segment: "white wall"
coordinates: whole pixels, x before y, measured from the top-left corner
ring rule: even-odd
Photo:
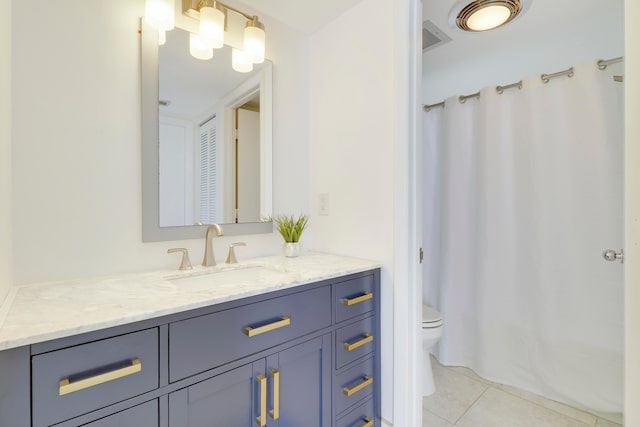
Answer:
[[[311,134],[311,193],[312,201],[311,224],[315,249],[377,260],[382,263],[383,341],[382,366],[383,417],[392,419],[393,310],[394,238],[394,107],[395,97],[393,53],[394,27],[387,2],[383,0],[364,0],[310,37]],[[318,216],[318,198],[321,193],[329,193],[329,216]]]
[[[141,243],[140,82],[138,20],[144,9],[144,0],[62,0],[54,1],[37,0],[32,2],[13,2],[12,29],[14,55],[12,63],[14,245],[13,250],[15,283],[23,283],[124,272],[176,267],[180,260],[165,253],[167,248],[181,246],[189,248],[195,263],[202,255],[204,239],[175,242]],[[308,186],[308,107],[306,39],[277,21],[260,16],[268,29],[267,56],[274,61],[274,210],[278,212],[309,211]],[[242,237],[249,245],[237,254],[241,258],[279,252],[280,238],[274,234]],[[218,258],[224,259],[229,242],[238,240],[238,236],[219,238],[214,244]]]
[[[448,26],[440,28],[452,37],[453,41],[428,51],[424,55],[422,98],[424,104],[438,103],[448,97],[474,93],[487,86],[505,85],[516,82],[529,75],[556,72],[586,61],[622,56],[624,52],[623,5],[622,0],[563,0],[562,5],[556,0],[540,0],[532,2],[531,8],[518,20],[501,28],[484,33],[466,33]],[[435,9],[442,6],[426,1],[424,16],[431,19]],[[561,11],[554,15],[556,9]]]
[[[626,140],[625,145],[625,287],[625,322],[626,326],[625,375],[625,426],[640,426],[640,408],[637,404],[640,400],[640,339],[640,307],[638,303],[640,299],[640,186],[640,122],[636,119],[640,113],[640,28],[636,25],[640,18],[640,4],[635,0],[625,0],[625,42],[625,112],[627,119],[625,123]]]
[[[11,0],[0,0],[0,95],[0,144],[0,305],[13,281],[12,272],[12,207],[11,198],[12,182],[11,143],[11,29]]]

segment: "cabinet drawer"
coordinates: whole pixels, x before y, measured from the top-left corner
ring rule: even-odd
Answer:
[[[277,345],[292,339],[331,325],[331,305],[330,286],[315,289],[264,301],[174,323],[169,326],[169,352],[170,381],[173,382]]]
[[[33,425],[37,427],[48,425],[115,403],[157,388],[159,380],[158,355],[158,330],[155,328],[80,345],[39,355],[32,358],[32,381]]]
[[[333,285],[334,303],[336,310],[336,322],[341,322],[361,314],[369,312],[374,309],[374,300],[380,296],[374,294],[374,276],[366,276],[342,282]]]
[[[336,427],[373,427],[378,425],[375,422],[375,415],[373,398],[368,398],[363,404],[359,405],[348,413],[340,418],[336,423]]]
[[[336,335],[335,349],[336,353],[336,369],[339,369],[351,362],[374,351],[375,345],[375,340],[380,339],[375,334],[375,328],[374,317],[369,317],[341,328],[337,330]]]
[[[153,400],[126,410],[84,425],[82,427],[158,427],[159,425],[158,400]]]
[[[370,358],[354,366],[335,376],[333,387],[335,414],[339,414],[365,398],[373,396],[374,388],[374,381],[380,380],[374,377],[374,359]]]

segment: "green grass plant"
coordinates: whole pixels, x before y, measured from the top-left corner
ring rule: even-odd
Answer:
[[[287,243],[294,243],[298,242],[303,232],[308,225],[309,216],[301,214],[297,218],[292,215],[279,215],[273,218],[277,229],[283,238]]]

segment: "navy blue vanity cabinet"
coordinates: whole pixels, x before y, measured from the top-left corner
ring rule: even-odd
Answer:
[[[334,360],[332,405],[334,417],[334,427],[380,427],[380,291],[378,270],[372,273],[341,279],[333,285],[333,300],[335,316],[334,343]]]
[[[190,427],[202,426],[211,427],[219,426],[230,427],[247,427],[253,425],[257,388],[254,383],[254,379],[259,375],[264,375],[264,360],[248,364],[169,394],[169,426]]]
[[[31,407],[30,370],[30,346],[24,346],[3,351],[0,351],[0,427],[23,426],[30,426]]]
[[[368,399],[361,404],[357,405],[346,414],[337,420],[336,427],[368,427],[376,425],[372,414],[375,414],[373,399]]]
[[[266,358],[267,366],[266,372],[268,383],[267,399],[268,405],[268,426],[291,427],[295,426],[316,427],[328,427],[332,426],[330,405],[331,397],[331,334],[326,334]],[[274,414],[275,407],[278,411]]]
[[[31,362],[32,390],[32,422],[34,427],[48,426],[156,389],[159,385],[158,368],[159,359],[158,348],[158,328],[151,328],[145,330],[101,340],[94,341],[33,356]]]
[[[139,405],[83,425],[83,427],[157,427],[159,424],[159,409],[157,399],[152,401]]]
[[[375,269],[203,307],[104,329],[33,344],[0,352],[0,427],[380,427],[380,299],[379,270]]]
[[[316,338],[177,391],[169,395],[169,427],[235,427],[262,426],[275,427],[280,426],[331,427],[331,414],[329,406],[322,402],[330,402],[331,388],[331,334],[326,334]]]
[[[233,361],[316,331],[331,326],[331,286],[324,286],[316,288],[268,299],[250,304],[172,323],[169,326],[169,381],[174,382]]]

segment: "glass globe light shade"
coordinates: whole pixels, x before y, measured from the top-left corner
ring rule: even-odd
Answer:
[[[191,55],[196,58],[202,60],[207,60],[213,58],[213,49],[209,47],[203,42],[201,38],[198,34],[190,33],[190,43],[189,47]]]
[[[248,58],[254,63],[260,63],[264,62],[265,48],[265,33],[263,29],[257,26],[249,25],[245,27],[244,34],[244,51]]]
[[[211,7],[202,7],[200,10],[200,36],[203,42],[212,48],[222,48],[224,44],[224,36],[225,14],[217,8]]]
[[[246,55],[243,51],[232,47],[232,67],[235,71],[243,73],[249,72],[253,70],[253,63]]]
[[[164,29],[165,31],[172,30],[175,26],[175,15],[174,17],[175,0],[146,0],[145,5],[145,19],[148,24],[154,28],[159,29]]]

